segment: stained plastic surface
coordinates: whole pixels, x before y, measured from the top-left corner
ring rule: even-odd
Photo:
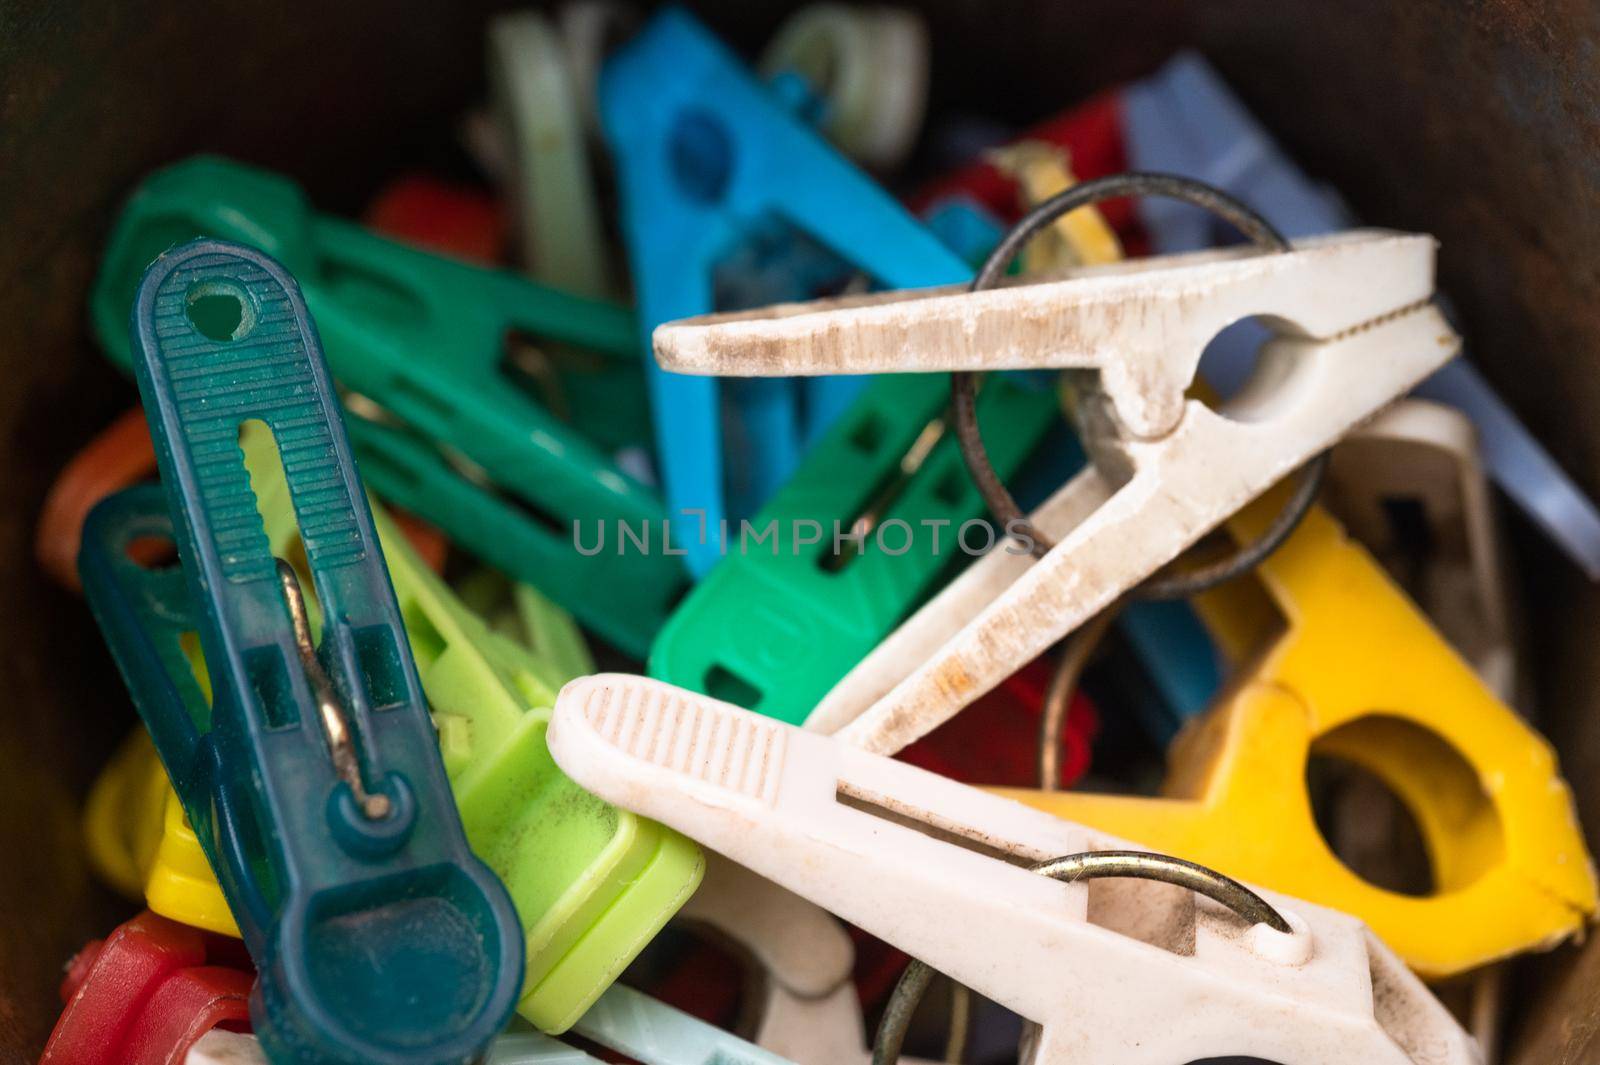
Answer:
[[[517,578],[534,583],[608,641],[641,656],[685,580],[680,559],[659,553],[583,555],[574,548],[572,519],[659,523],[664,514],[654,493],[618,469],[605,452],[648,440],[648,420],[632,318],[620,308],[544,288],[505,272],[485,270],[397,244],[349,222],[312,212],[299,188],[278,175],[214,157],[196,157],[155,173],[133,194],[117,222],[90,300],[94,329],[115,363],[129,365],[125,318],[139,274],[156,254],[176,242],[201,234],[238,240],[278,257],[301,281],[351,411],[347,427],[371,486],[388,501],[431,521],[460,546]]]
[[[39,1065],[182,1065],[189,1047],[207,1032],[222,1025],[249,1030],[248,998],[255,975],[246,967],[227,964],[226,951],[218,950],[197,930],[148,912],[123,923],[106,940],[91,942],[70,962],[62,990],[66,1005],[43,1052]]]
[[[946,374],[884,376],[876,380],[815,446],[798,472],[751,522],[758,532],[774,526],[774,538],[735,550],[688,595],[663,628],[649,656],[650,675],[797,725],[825,692],[967,558],[959,544],[963,523],[983,516],[983,503],[966,472],[953,436],[939,424],[950,392]],[[986,384],[977,402],[991,458],[1002,476],[1018,468],[1057,417],[1053,396],[1021,389],[998,376]],[[868,509],[876,515],[879,532],[869,533],[863,550],[835,541]],[[931,432],[941,434],[916,470],[907,477],[904,464]],[[816,541],[801,546],[799,528],[809,522],[816,526]],[[976,549],[986,546],[986,536],[970,531],[967,541]]]
[[[624,230],[629,248],[668,510],[703,510],[711,531],[752,513],[798,464],[803,444],[835,419],[859,390],[861,383],[822,378],[804,382],[741,384],[747,404],[767,403],[759,435],[731,444],[722,439],[718,380],[665,374],[649,356],[651,331],[661,322],[711,311],[715,307],[714,278],[719,260],[755,229],[780,221],[820,243],[846,263],[845,276],[857,267],[875,281],[895,287],[916,287],[963,281],[971,272],[888,195],[782,106],[706,29],[680,7],[661,12],[608,62],[601,79],[601,112],[620,178]],[[740,456],[756,469],[745,502],[729,501],[723,475],[729,455],[763,441],[777,450]],[[720,557],[716,535],[684,543],[691,571],[703,576]],[[766,292],[761,303],[814,295],[803,290]]]
[[[1313,508],[1287,542],[1259,565],[1257,581],[1233,582],[1200,598],[1202,612],[1231,659],[1251,663],[1216,707],[1182,734],[1169,755],[1171,767],[1162,798],[1004,790],[1006,796],[1247,880],[1351,913],[1364,921],[1417,972],[1428,977],[1451,976],[1520,951],[1552,946],[1580,932],[1597,905],[1595,873],[1551,747],[1495,696],[1362,549],[1321,508]],[[1412,896],[1371,884],[1343,865],[1318,830],[1306,781],[1307,761],[1314,755],[1330,756],[1361,767],[1381,780],[1409,810],[1420,830],[1432,869],[1433,891]],[[1240,543],[1257,536],[1284,502],[1281,489],[1250,505],[1228,524]],[[1268,643],[1260,658],[1250,658],[1264,636]]]
[[[166,253],[146,274],[134,306],[135,370],[147,406],[173,521],[156,509],[154,489],[133,489],[99,505],[91,516],[79,568],[93,608],[260,970],[251,1015],[274,1061],[456,1063],[478,1055],[515,1006],[522,967],[522,941],[510,900],[494,875],[470,853],[451,799],[395,601],[313,324],[292,278],[269,257],[241,245],[201,240]],[[286,601],[237,442],[242,422],[265,421],[282,449],[311,578],[328,618],[314,668],[302,663]],[[126,544],[142,536],[173,540],[184,568],[151,571],[128,558]],[[342,712],[356,779],[373,802],[358,803],[352,780],[335,768],[330,705]],[[209,709],[181,645],[197,631],[216,698]],[[196,612],[172,611],[186,587]],[[333,691],[313,694],[318,672]]]

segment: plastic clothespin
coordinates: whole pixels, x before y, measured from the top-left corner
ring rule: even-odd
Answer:
[[[1477,433],[1470,418],[1458,409],[1425,400],[1406,398],[1350,434],[1334,449],[1329,474],[1330,507],[1356,538],[1369,547],[1453,647],[1463,656],[1500,700],[1515,706],[1524,705],[1526,682],[1518,669],[1509,574],[1494,501],[1479,453]]]
[[[836,3],[814,3],[798,10],[779,27],[763,52],[757,68],[769,82],[786,77],[799,77],[821,105],[818,128],[844,152],[874,171],[888,171],[899,165],[911,151],[920,130],[926,105],[929,61],[926,26],[915,12],[889,7],[859,7]]]
[[[383,187],[363,211],[363,223],[376,232],[419,248],[457,257],[475,264],[492,267],[503,263],[507,228],[500,205],[483,189],[453,184],[425,174],[415,173],[400,176]]]
[[[59,474],[42,508],[35,538],[35,556],[41,567],[58,582],[73,590],[80,589],[76,563],[84,519],[95,504],[107,495],[154,475],[156,459],[143,412],[136,408],[123,414],[91,441]]]
[[[504,881],[525,922],[527,973],[518,1011],[547,1031],[562,1031],[609,985],[694,889],[701,869],[699,850],[677,835],[586,795],[555,768],[544,745],[544,731],[555,692],[569,678],[593,668],[564,645],[572,638],[548,604],[525,603],[535,631],[579,669],[564,672],[549,658],[488,630],[419,560],[380,509],[373,516],[441,745],[468,841]],[[165,832],[144,880],[150,906],[167,916],[237,935],[224,907],[215,923],[221,896],[203,853],[173,801],[168,803]],[[241,444],[273,555],[294,558],[304,553],[281,466],[274,469],[271,437],[252,424],[242,433]],[[106,518],[90,549],[102,557],[124,528],[160,521],[159,499],[129,502],[122,518]],[[160,596],[144,575],[124,570],[125,596]],[[120,816],[139,824],[161,816],[156,810],[123,809]],[[320,606],[308,596],[306,607],[312,632],[320,630]],[[181,617],[191,612],[186,602],[163,602],[163,612]],[[147,770],[165,780],[151,750]]]
[[[1056,493],[1030,519],[1056,545],[1037,563],[1013,543],[977,561],[856,666],[817,707],[807,724],[826,732],[846,727],[849,740],[888,754],[925,734],[1174,558],[1239,508],[1314,456],[1455,353],[1458,339],[1432,304],[1434,244],[1430,237],[1375,231],[1356,231],[1297,244],[1292,251],[1263,256],[1228,250],[1087,269],[1073,276],[976,292],[889,293],[672,323],[656,331],[656,351],[663,368],[682,373],[812,373],[1070,368],[1099,371],[1085,387],[1080,410],[1085,448],[1095,462]],[[1285,332],[1263,351],[1255,385],[1218,410],[1185,396],[1206,343],[1223,327],[1252,313],[1281,324]]]
[[[1127,843],[849,745],[645,678],[611,674],[582,678],[564,687],[552,719],[550,747],[564,769],[587,788],[667,822],[730,858],[910,953],[1032,1022],[1021,1060],[1036,1065],[1100,1062],[1159,1065],[1235,1054],[1280,1061],[1477,1062],[1473,1042],[1398,960],[1354,918],[1268,891],[1258,895],[1287,931],[1249,920],[1181,888],[1096,880],[1063,883],[1029,870],[1027,865],[1071,855],[1128,849]]]
[[[584,1038],[643,1065],[796,1065],[781,1057],[623,985],[614,985],[584,1014],[574,1030]],[[513,1032],[498,1037],[482,1061],[482,1065],[601,1065],[602,1060],[574,1047],[538,1033]],[[198,1043],[184,1065],[266,1065],[253,1037],[218,1033]]]
[[[983,503],[964,470],[956,443],[942,420],[950,389],[944,374],[877,378],[813,448],[798,471],[751,522],[758,534],[772,530],[766,542],[746,542],[694,588],[664,625],[651,650],[648,670],[656,678],[732,701],[789,723],[800,723],[821,696],[966,559],[960,541],[964,524],[983,515]],[[994,377],[978,397],[979,416],[997,468],[1008,474],[1019,468],[1056,417],[1053,398]],[[913,550],[902,550],[903,528],[920,539]],[[858,548],[842,538],[854,530],[866,537]],[[968,537],[975,549],[986,545],[985,538],[972,531]]]
[[[91,942],[70,962],[61,990],[66,1003],[40,1059],[40,1065],[182,1065],[191,1044],[220,1025],[250,1026],[249,999],[255,974],[228,962],[227,953],[197,930],[148,912],[123,923],[104,940]]]
[[[857,267],[876,282],[902,287],[958,282],[971,272],[889,196],[792,115],[686,11],[673,7],[659,14],[608,62],[601,83],[601,107],[619,173],[627,235],[645,350],[657,323],[714,310],[718,262],[754,232],[796,229],[840,258],[844,281]],[[665,374],[646,359],[669,510],[703,512],[706,529],[720,530],[723,520],[745,519],[795,469],[805,445],[837,417],[859,390],[860,382],[743,383],[739,391],[758,409],[749,439],[724,446],[717,382]],[[691,571],[702,576],[721,555],[716,533],[684,543]],[[723,466],[737,457],[749,468],[742,498],[727,502]],[[761,294],[761,303],[809,297],[816,290],[791,280],[788,286]]]
[[[152,513],[153,489],[132,489],[96,507],[86,529],[86,543],[117,527],[104,551],[83,551],[79,568],[93,608],[260,970],[251,1015],[272,1056],[340,1062],[464,1062],[480,1052],[516,1005],[523,952],[514,909],[501,884],[470,852],[452,803],[393,593],[313,324],[292,277],[263,253],[236,244],[202,239],[171,250],[152,265],[138,291],[133,312],[135,368],[155,439],[171,519]],[[328,621],[320,649],[313,647],[299,579],[291,565],[271,554],[237,439],[243,422],[266,422],[282,451],[309,572]],[[125,552],[141,535],[175,541],[184,569],[145,570]],[[197,631],[216,698],[210,711],[181,646],[186,632]],[[186,580],[193,613],[163,613],[158,592],[172,602]],[[146,573],[148,594],[123,595],[129,572]],[[115,524],[130,508],[143,510],[147,522]]]
[[[312,213],[298,187],[272,173],[211,157],[198,157],[155,173],[131,197],[114,231],[91,301],[96,331],[115,363],[129,365],[124,320],[140,271],[169,244],[199,234],[236,239],[277,256],[302,279],[352,415],[347,424],[367,478],[379,496],[434,523],[458,545],[519,579],[534,583],[605,639],[641,657],[685,581],[679,559],[657,552],[584,556],[574,547],[573,519],[659,524],[663,515],[654,493],[621,472],[600,449],[636,448],[648,435],[631,318],[622,310],[402,246],[342,220]],[[523,387],[527,380],[542,382],[543,405]]]
[[[581,83],[575,78],[561,34],[542,13],[530,10],[502,14],[491,21],[488,31],[488,65],[494,114],[510,145],[511,195],[520,223],[520,245],[531,277],[579,295],[604,298],[613,295],[617,286],[595,189],[579,98],[593,95],[595,64],[589,64],[590,81]]]
[[[865,1065],[869,1058],[860,1002],[851,979],[853,950],[849,935],[828,912],[732,861],[711,854],[704,883],[679,916],[709,926],[738,944],[754,961],[762,976],[758,982],[762,996],[754,1043],[800,1065]]]
[[[1169,755],[1171,769],[1164,799],[1006,791],[1021,801],[1359,916],[1417,972],[1431,979],[1460,973],[1521,951],[1548,948],[1580,932],[1597,907],[1595,873],[1552,748],[1490,690],[1364,551],[1321,509],[1313,508],[1284,545],[1258,565],[1257,582],[1242,580],[1204,594],[1196,601],[1229,659],[1256,664],[1226,689],[1231,694],[1183,733]],[[1402,895],[1364,880],[1345,866],[1320,835],[1305,782],[1310,756],[1329,755],[1363,768],[1385,783],[1413,815],[1431,860],[1432,892],[1421,896]],[[1229,523],[1230,534],[1242,541],[1266,526],[1281,501],[1275,493],[1244,510]]]
[[[1149,79],[1133,84],[1122,96],[1128,156],[1133,168],[1165,170],[1198,177],[1249,202],[1291,238],[1340,229],[1352,225],[1352,214],[1333,192],[1313,183],[1289,160],[1201,56],[1185,52]],[[1600,510],[1560,467],[1466,358],[1456,358],[1418,385],[1414,394],[1461,409],[1478,426],[1484,463],[1495,481],[1592,580],[1600,580]],[[1180,252],[1212,244],[1212,228],[1202,214],[1172,203],[1141,201],[1139,208],[1157,251]],[[1261,335],[1241,332],[1217,348],[1206,364],[1215,384],[1225,392],[1248,373],[1250,354]]]

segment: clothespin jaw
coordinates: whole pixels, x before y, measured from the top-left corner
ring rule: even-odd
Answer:
[[[970,271],[887,194],[790,113],[720,43],[682,8],[665,9],[608,61],[601,78],[600,105],[606,134],[616,159],[644,349],[656,324],[715,309],[714,277],[719,262],[757,230],[796,229],[839,257],[845,276],[856,267],[877,281],[898,286],[957,282]],[[725,501],[725,457],[718,387],[714,383],[664,374],[646,359],[668,510],[701,510],[710,528],[745,517]],[[819,382],[790,387],[773,403],[793,444],[771,460],[788,467],[757,480],[779,484],[812,436],[800,414],[810,409],[815,430],[828,423],[859,385],[838,381],[821,394]],[[703,575],[720,556],[714,539],[686,544],[691,571]],[[768,292],[763,302],[808,297],[810,290]]]
[[[612,800],[662,819],[721,853],[923,960],[1038,1025],[1023,1058],[1038,1065],[1112,1061],[1158,1065],[1215,1056],[1244,1055],[1280,1061],[1477,1062],[1476,1048],[1438,1003],[1357,920],[1269,891],[1259,895],[1290,931],[1249,923],[1208,900],[1165,886],[1152,892],[1107,880],[1059,883],[1025,867],[1062,856],[1124,850],[1129,844],[871,753],[645,678],[599,674],[564,687],[551,723],[551,752],[574,779]],[[1214,1005],[1203,1012],[1191,1008],[1198,997]]]
[[[640,656],[686,580],[679,560],[662,552],[586,555],[576,550],[571,523],[576,519],[658,526],[664,517],[655,494],[621,470],[604,450],[638,446],[649,438],[633,320],[623,309],[407,247],[348,222],[312,212],[300,188],[278,175],[214,157],[196,157],[154,174],[134,193],[118,222],[90,300],[98,336],[114,362],[128,366],[125,314],[143,267],[174,242],[200,235],[236,240],[279,257],[302,281],[351,414],[349,428],[371,485],[385,499],[431,521],[469,552],[521,579],[535,583],[611,643]]]
[[[987,546],[983,534],[963,534],[963,525],[983,514],[983,504],[962,466],[959,451],[943,419],[950,388],[943,375],[885,377],[873,382],[815,446],[796,473],[751,523],[753,530],[681,603],[653,643],[649,663],[652,677],[721,697],[789,723],[800,723],[824,694],[935,587],[940,576],[960,564],[964,542],[979,551]],[[1056,418],[1052,398],[998,378],[987,384],[977,402],[996,467],[1008,474],[1020,467]]]
[[[108,631],[130,636],[118,656],[196,831],[218,873],[261,974],[252,1008],[258,1029],[275,1053],[332,1061],[454,1062],[478,1053],[514,1006],[523,953],[514,910],[500,883],[469,851],[453,808],[399,614],[314,328],[292,277],[264,254],[238,245],[200,240],[175,249],[152,264],[133,309],[135,370],[151,422],[176,544],[188,590],[215,706],[200,720],[201,695],[176,639],[151,651],[149,634],[137,630],[139,606],[94,593]],[[271,554],[237,440],[244,421],[264,421],[282,450],[310,574],[326,619],[321,647],[313,650],[298,577]],[[85,586],[117,585],[137,523],[129,523],[104,555],[85,553]],[[91,524],[130,502],[126,494],[97,508]],[[160,516],[151,508],[144,513],[144,528],[160,536]],[[167,634],[187,625],[168,617]]]
[[[1581,931],[1599,903],[1594,869],[1551,747],[1497,698],[1370,558],[1324,511],[1313,507],[1290,538],[1258,567],[1259,585],[1244,580],[1203,595],[1197,604],[1231,658],[1252,663],[1217,705],[1182,734],[1173,749],[1165,799],[1006,790],[1010,798],[1359,916],[1415,971],[1439,979],[1527,950],[1548,948]],[[1413,815],[1431,861],[1433,889],[1420,897],[1391,891],[1363,879],[1340,862],[1318,829],[1305,782],[1307,760],[1317,753],[1362,767],[1387,785]],[[1236,539],[1246,540],[1269,522],[1281,498],[1274,493],[1245,509],[1228,526]],[[1260,624],[1263,591],[1270,614],[1268,642],[1248,638]]]

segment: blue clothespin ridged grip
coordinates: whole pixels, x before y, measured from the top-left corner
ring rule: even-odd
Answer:
[[[208,852],[260,974],[251,1005],[256,1029],[273,1062],[445,1065],[477,1059],[515,1008],[523,964],[523,936],[504,886],[470,853],[450,792],[388,575],[313,323],[293,278],[266,254],[232,243],[200,239],[163,255],[146,272],[132,311],[134,366],[148,418],[214,700],[206,722],[175,695],[138,700],[177,791]],[[305,549],[304,568],[325,614],[321,647],[313,648],[296,569],[272,556],[238,442],[241,424],[257,418],[269,427],[279,447]]]
[[[735,511],[725,493],[721,406],[717,379],[665,374],[650,355],[650,334],[661,322],[727,308],[715,306],[717,266],[754,233],[775,225],[797,229],[879,284],[902,289],[969,280],[972,271],[865,174],[829,146],[686,11],[669,7],[608,61],[599,85],[602,122],[619,172],[625,234],[629,250],[669,511],[704,510],[708,536],[684,543],[691,570],[702,576],[720,556],[716,532],[722,520],[746,517],[763,501],[758,490]],[[820,378],[788,385],[787,414],[759,384],[752,401],[780,431],[807,441],[858,392],[861,381]],[[770,461],[784,468],[750,475],[756,486],[779,484],[797,464],[802,446],[774,447]],[[765,302],[815,297],[801,282],[793,292],[765,292]],[[774,435],[755,426],[749,437],[767,441]]]

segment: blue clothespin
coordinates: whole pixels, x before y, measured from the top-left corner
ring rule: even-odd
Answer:
[[[898,288],[962,282],[972,272],[889,196],[794,115],[692,16],[678,7],[659,12],[639,35],[610,59],[601,78],[600,99],[603,125],[616,159],[644,348],[657,323],[716,310],[714,282],[718,267],[752,232],[776,225],[798,229],[875,282]],[[669,510],[703,510],[706,535],[688,537],[686,558],[695,574],[703,574],[719,556],[718,534],[722,520],[746,517],[760,500],[759,486],[747,500],[729,501],[724,487],[724,447],[718,380],[665,374],[646,356]],[[787,385],[788,412],[776,422],[788,438],[810,439],[855,395],[862,382],[816,378]],[[773,474],[751,477],[755,486],[781,482],[798,462],[801,445],[772,452]],[[764,292],[759,302],[812,297],[803,280],[791,291]]]
[[[1126,135],[1132,167],[1190,175],[1220,187],[1250,204],[1290,238],[1351,227],[1353,214],[1332,191],[1314,184],[1287,158],[1202,57],[1187,52],[1124,93]],[[1469,361],[1457,357],[1421,384],[1413,394],[1458,407],[1474,421],[1479,432],[1484,462],[1494,480],[1592,580],[1600,580],[1600,511],[1555,462]],[[1166,254],[1214,245],[1211,219],[1195,207],[1148,198],[1137,205],[1157,250]],[[1210,383],[1229,395],[1247,378],[1265,331],[1238,326],[1214,345],[1202,367]]]
[[[516,1005],[523,965],[523,936],[509,897],[495,876],[470,853],[453,803],[404,629],[317,335],[295,281],[272,258],[243,245],[200,239],[163,254],[146,272],[132,311],[134,367],[151,426],[165,493],[139,488],[102,502],[87,522],[79,567],[94,610],[260,972],[251,1007],[255,1027],[272,1061],[376,1065],[464,1065],[480,1056]],[[297,570],[272,555],[237,439],[243,422],[264,421],[278,444],[324,623],[321,646],[314,648]],[[148,569],[129,552],[139,539],[174,543],[183,569]],[[198,632],[206,676],[196,676],[182,645]]]

